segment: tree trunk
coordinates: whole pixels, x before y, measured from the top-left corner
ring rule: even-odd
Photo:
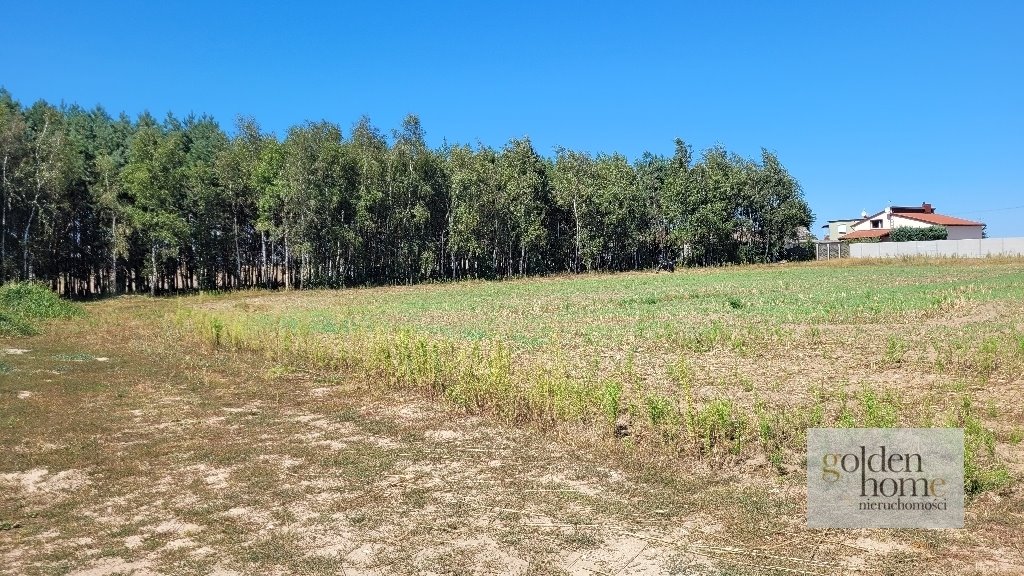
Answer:
[[[24,275],[23,279],[27,280],[30,279],[31,271],[29,261],[29,240],[30,230],[36,210],[36,206],[33,205],[28,218],[23,234],[23,271]]]
[[[265,288],[269,288],[269,274],[267,270],[267,256],[266,235],[266,231],[261,231],[261,253],[260,282]]]
[[[290,272],[290,250],[287,233],[284,234],[284,268],[285,286],[286,290],[290,290],[292,288]]]
[[[573,272],[579,273],[580,253],[581,252],[580,245],[580,232],[581,228],[579,215],[577,198],[574,195],[573,202],[573,211],[576,231],[575,238],[575,255],[573,265]]]
[[[241,257],[238,236],[239,238],[238,216],[236,211],[234,215],[233,229],[234,233],[234,240],[236,256],[236,275],[235,288],[238,288],[238,286],[241,282],[242,273],[241,268]]]
[[[151,272],[150,293],[151,297],[156,295],[157,276],[156,257],[156,243],[152,241],[151,246]]]
[[[117,274],[117,247],[116,226],[117,218],[115,213],[112,218],[112,223],[111,230],[112,234],[111,259],[111,285],[110,292],[115,295],[118,293]]]
[[[2,179],[0,182],[3,186],[4,195],[0,200],[0,211],[2,211],[2,217],[0,217],[0,284],[4,283],[7,279],[6,274],[6,249],[7,225],[6,221],[8,200],[7,199],[9,194],[7,172],[8,156],[5,154],[2,164]]]
[[[4,283],[7,279],[6,274],[6,242],[7,230],[6,226],[7,204],[6,197],[0,200],[2,204],[2,223],[0,223],[0,284]]]

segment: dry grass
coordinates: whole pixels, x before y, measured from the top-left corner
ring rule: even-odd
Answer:
[[[969,503],[965,531],[808,531],[803,520],[804,476],[789,454],[778,466],[759,450],[712,458],[651,441],[657,431],[633,422],[634,433],[622,440],[584,419],[526,423],[474,416],[460,402],[436,402],[430,388],[383,382],[358,367],[358,347],[339,357],[338,342],[355,342],[342,333],[318,331],[319,352],[305,347],[315,340],[292,340],[293,353],[277,347],[251,351],[202,346],[164,330],[163,318],[208,314],[224,314],[225,323],[260,313],[271,327],[284,311],[356,310],[372,299],[403,311],[402,297],[455,302],[463,291],[497,291],[474,308],[508,300],[520,283],[466,286],[393,289],[295,295],[257,294],[175,300],[128,298],[88,305],[86,317],[47,326],[41,335],[3,341],[3,347],[29,351],[2,356],[8,371],[0,376],[0,486],[0,574],[216,573],[344,574],[784,574],[1010,573],[1024,571],[1018,531],[1024,520],[1024,498],[1017,484],[983,492]],[[975,331],[983,340],[1021,330],[1021,305],[1003,297],[1020,286],[1014,264],[938,272],[958,279],[977,278],[998,294],[942,307],[909,309],[900,323],[876,327],[872,321],[775,323],[796,335],[783,346],[757,343],[739,351],[716,337],[709,348],[686,347],[685,371],[660,342],[665,370],[640,368],[657,355],[634,352],[636,381],[624,380],[622,406],[636,403],[638,381],[685,412],[686,401],[661,388],[686,378],[697,410],[728,397],[739,414],[756,418],[758,402],[780,415],[779,406],[813,406],[820,384],[844,379],[856,417],[908,417],[904,406],[918,397],[938,415],[968,394],[977,420],[995,431],[994,448],[1013,475],[1020,472],[1021,380],[1002,347],[955,349]],[[737,310],[725,302],[721,315],[677,322],[710,327],[717,320],[731,336],[763,318],[749,303]],[[680,275],[585,278],[579,282],[632,284],[680,282]],[[563,294],[586,292],[570,278],[537,282]],[[753,285],[768,268],[720,272]],[[450,329],[467,334],[459,310],[446,311]],[[509,367],[523,367],[522,348],[509,347]],[[604,379],[624,365],[612,363],[593,372]],[[888,389],[901,394],[891,406],[880,400]],[[864,383],[880,395],[871,403],[861,394]],[[808,266],[809,278],[827,276],[830,270]],[[304,350],[320,360],[303,363],[293,350]],[[625,341],[606,333],[612,352]],[[380,325],[407,327],[384,316]],[[928,332],[929,320],[948,332]]]
[[[173,321],[183,336],[213,347],[255,351],[285,363],[366,374],[388,388],[420,390],[474,413],[487,413],[512,424],[583,422],[610,433],[627,425],[632,434],[684,456],[723,461],[762,459],[777,470],[800,465],[807,426],[954,426],[967,428],[971,445],[971,492],[1005,486],[1012,471],[996,457],[993,436],[1009,437],[1014,431],[1005,424],[1024,420],[1024,411],[1006,395],[1019,389],[1024,360],[1024,265],[1015,259],[976,262],[888,262],[875,265],[753,267],[656,275],[649,273],[299,294],[250,294],[181,300]]]

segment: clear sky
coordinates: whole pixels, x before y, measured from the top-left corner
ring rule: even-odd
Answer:
[[[26,104],[39,99],[104,105],[110,112],[210,113],[229,129],[236,114],[254,115],[265,128],[283,135],[289,125],[326,118],[347,127],[365,113],[382,129],[396,127],[407,112],[419,114],[432,146],[447,141],[503,145],[509,138],[528,135],[541,153],[550,155],[556,145],[595,152],[620,151],[632,159],[646,150],[669,155],[678,136],[700,150],[718,143],[747,157],[757,157],[762,146],[773,150],[801,183],[817,219],[816,234],[825,220],[881,210],[886,204],[932,203],[940,212],[987,222],[990,236],[1024,236],[1024,2],[827,2],[407,2],[218,2],[12,2],[2,8],[0,83]]]

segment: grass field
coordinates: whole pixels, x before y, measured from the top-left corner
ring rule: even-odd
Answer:
[[[12,573],[249,573],[660,574],[825,574],[1012,573],[1024,570],[1018,527],[1024,524],[1024,453],[1024,262],[1011,260],[857,262],[750,267],[312,292],[252,292],[164,299],[126,298],[87,304],[84,317],[43,321],[40,335],[26,329],[4,338],[0,414],[0,481],[8,488],[0,503],[0,555]],[[811,426],[950,426],[966,428],[968,509],[966,531],[810,531],[804,528],[804,431]]]
[[[992,390],[1024,371],[1023,271],[1015,261],[1001,264],[906,264],[742,268],[669,274],[642,274],[332,292],[197,299],[183,302],[177,321],[190,334],[201,334],[208,344],[298,356],[297,363],[359,370],[391,385],[420,388],[474,412],[489,412],[511,422],[586,423],[609,428],[628,426],[634,434],[701,457],[748,456],[759,450],[778,467],[799,463],[807,426],[958,426],[970,430],[973,491],[1006,482],[1005,469],[991,460],[992,441],[979,423],[983,412],[1010,417],[991,420],[1012,426],[997,431],[1007,438],[1021,432],[1010,423],[1022,421],[1020,409]]]

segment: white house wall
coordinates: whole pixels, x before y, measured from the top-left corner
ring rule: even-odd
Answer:
[[[855,225],[851,226],[851,231],[855,231],[872,230],[870,219],[861,222]],[[882,215],[874,219],[883,218],[883,228],[888,228],[887,224],[886,226],[884,215]]]
[[[891,222],[887,223],[883,220],[883,226],[886,228],[908,227],[919,228],[924,228],[934,225],[929,223],[902,217],[894,214],[891,219]]]
[[[872,218],[867,219],[852,227],[852,231],[872,230],[871,223],[871,219],[882,219],[882,229],[890,229],[900,227],[925,228],[933,225],[933,224],[903,217],[897,214],[887,215],[883,213]],[[974,239],[981,239],[983,236],[983,226],[946,226],[948,232],[947,239],[951,240]]]

